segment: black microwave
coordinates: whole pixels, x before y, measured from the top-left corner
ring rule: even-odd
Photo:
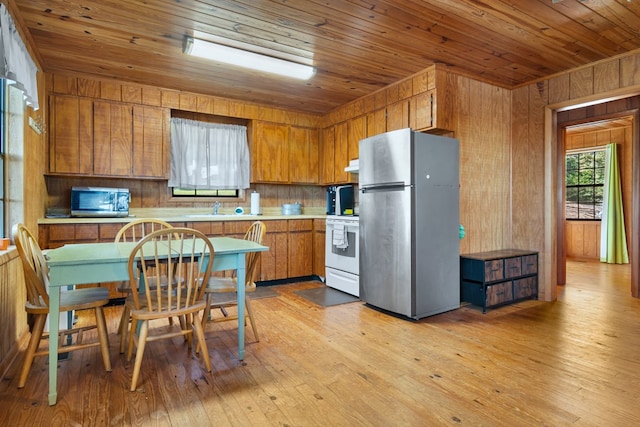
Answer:
[[[129,215],[130,194],[129,189],[119,188],[93,187],[72,187],[71,194],[71,217],[125,217]]]

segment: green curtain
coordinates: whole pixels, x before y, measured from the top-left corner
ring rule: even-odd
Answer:
[[[606,146],[606,158],[604,188],[603,205],[601,223],[601,236],[600,261],[608,263],[623,264],[629,263],[628,251],[627,250],[621,187],[620,176],[617,152],[617,144],[611,143]]]

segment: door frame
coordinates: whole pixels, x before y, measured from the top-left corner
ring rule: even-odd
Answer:
[[[613,98],[602,98],[589,104],[583,103],[566,106],[546,106],[545,111],[545,158],[549,160],[545,169],[545,186],[548,190],[545,195],[545,213],[549,214],[549,221],[545,227],[545,251],[552,261],[550,269],[546,274],[547,283],[555,283],[559,285],[566,283],[566,251],[564,247],[565,230],[564,215],[564,162],[565,144],[563,133],[565,122],[559,127],[557,115],[560,111],[579,108],[629,97],[637,96],[637,94],[629,94]],[[639,276],[640,272],[640,144],[639,132],[640,108],[637,108],[605,115],[596,116],[585,119],[584,123],[597,119],[613,118],[619,116],[633,116],[632,135],[632,204],[634,208],[632,214],[630,247],[631,281],[630,288],[632,296],[638,298],[640,294]],[[551,286],[550,292],[555,301],[556,293],[555,286]]]

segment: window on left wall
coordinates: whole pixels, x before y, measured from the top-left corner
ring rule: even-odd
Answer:
[[[12,223],[22,221],[23,215],[23,160],[24,122],[25,106],[23,92],[12,85],[12,81],[5,79],[0,79],[0,219],[0,236],[9,238]]]

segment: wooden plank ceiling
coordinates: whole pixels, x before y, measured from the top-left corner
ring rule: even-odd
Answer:
[[[498,0],[492,1],[452,0],[273,0],[8,0],[15,2],[19,11],[18,21],[27,26],[27,38],[35,44],[37,60],[45,72],[86,74],[99,78],[109,78],[260,103],[309,113],[320,114],[407,77],[435,63],[442,63],[483,80],[508,88],[572,68],[640,48],[640,1],[616,0]],[[183,38],[199,32],[307,59],[318,69],[316,76],[305,82],[289,80],[190,57],[182,53]]]

